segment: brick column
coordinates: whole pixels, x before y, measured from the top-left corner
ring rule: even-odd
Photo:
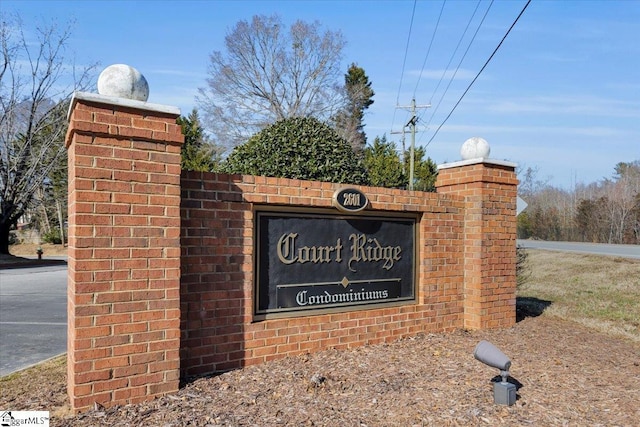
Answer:
[[[466,328],[473,329],[495,328],[512,326],[515,322],[516,260],[516,215],[517,179],[515,173],[515,164],[508,162],[483,159],[473,159],[438,166],[439,172],[436,184],[438,193],[453,194],[464,197],[466,202],[464,233],[464,324]]]
[[[76,412],[92,407],[95,402],[106,406],[139,402],[178,389],[179,381],[180,312],[179,299],[180,257],[180,153],[183,136],[175,119],[181,114],[177,108],[87,93],[75,93],[69,112],[70,123],[67,137],[69,178],[68,317],[68,391],[72,408]]]

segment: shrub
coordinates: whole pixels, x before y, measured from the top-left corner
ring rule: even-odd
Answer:
[[[243,174],[311,180],[340,183],[369,184],[369,177],[361,159],[357,157],[349,144],[327,125],[313,118],[307,117],[297,117],[282,120],[266,128],[252,137],[244,144],[235,148],[229,156],[223,168],[224,172]]]
[[[517,289],[523,285],[527,282],[530,277],[530,272],[528,262],[528,253],[525,248],[521,246],[516,246],[516,283]]]
[[[11,231],[9,232],[8,243],[9,245],[13,245],[19,243],[19,241],[15,231]]]
[[[60,235],[59,230],[55,229],[51,229],[50,231],[43,233],[42,237],[42,241],[45,243],[56,244],[61,244],[62,242]]]

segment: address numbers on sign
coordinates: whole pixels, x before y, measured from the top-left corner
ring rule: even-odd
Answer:
[[[368,199],[364,193],[354,188],[344,188],[342,189],[338,189],[333,195],[332,201],[334,206],[339,210],[345,212],[358,212],[364,210],[368,204]]]

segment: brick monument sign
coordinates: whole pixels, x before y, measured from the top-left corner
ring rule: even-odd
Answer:
[[[183,137],[176,122],[179,109],[101,94],[75,93],[69,113],[70,126],[67,136],[69,171],[68,390],[73,411],[83,411],[98,403],[106,406],[138,402],[178,390],[180,379],[229,370],[288,356],[330,348],[343,349],[386,342],[421,333],[508,327],[515,323],[516,255],[516,180],[514,163],[478,158],[440,166],[436,193],[265,177],[180,171],[180,153]]]

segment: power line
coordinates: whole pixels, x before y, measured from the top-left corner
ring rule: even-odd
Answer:
[[[407,39],[404,56],[400,79],[396,101],[396,105],[398,105],[402,86],[403,78],[405,71],[405,67],[408,54],[409,47],[411,36],[414,17],[416,8],[417,0],[414,0],[414,3],[412,11]],[[396,107],[392,119],[392,124],[391,128],[393,128],[395,122],[395,118],[397,109]]]
[[[442,127],[451,116],[466,94],[492,59],[499,49],[504,41],[520,18],[523,14],[531,2],[531,0],[528,0],[523,8],[510,27],[505,34],[500,42],[494,50],[483,66],[465,90],[459,99],[444,120],[438,127],[434,133],[434,134],[427,143],[425,147],[429,145],[433,140]]]
[[[492,0],[487,8],[466,49],[459,61],[454,72],[450,78],[448,83],[445,89],[437,103],[432,113],[427,122],[427,126],[430,125],[443,100],[450,87],[454,80],[476,37],[486,18],[493,4],[493,0]],[[472,18],[473,19],[480,4],[480,2],[478,2],[474,11]],[[470,19],[469,24],[472,23]],[[461,37],[460,42],[463,41]],[[466,28],[464,34],[467,30]],[[453,56],[450,58],[453,59]]]
[[[422,66],[421,70],[419,74],[413,94],[414,99],[419,84],[428,58],[437,32],[442,15],[446,1],[447,0],[443,0],[442,6],[431,38]]]
[[[472,15],[469,20],[460,38],[459,39],[457,44],[446,66],[443,70],[442,74],[430,98],[430,103],[440,86],[448,69],[452,62],[470,26],[472,21],[476,14],[480,4],[482,0],[478,0],[478,1]]]
[[[402,139],[403,143],[403,157],[404,155],[404,134],[406,133],[405,128],[410,127],[411,138],[410,155],[410,163],[409,186],[409,190],[413,190],[414,182],[414,175],[415,165],[414,161],[415,155],[415,141],[416,127],[418,119],[416,112],[416,108],[428,108],[431,106],[429,104],[425,105],[416,105],[415,98],[413,98],[410,106],[397,106],[396,109],[401,108],[406,109],[410,109],[411,115],[411,119],[403,127],[402,132],[390,132],[393,133],[402,133],[403,135]]]

